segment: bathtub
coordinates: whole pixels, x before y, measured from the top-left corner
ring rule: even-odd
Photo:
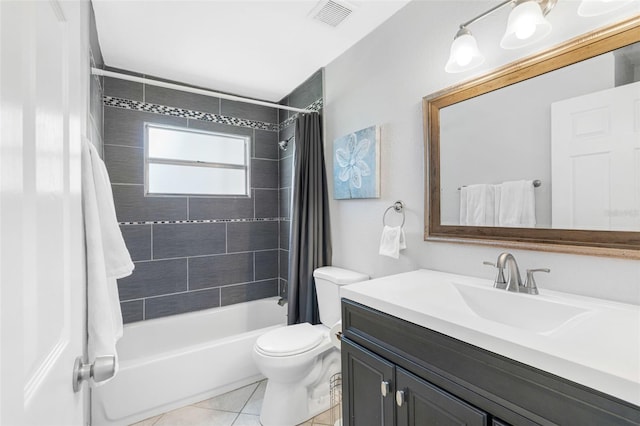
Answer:
[[[115,378],[103,385],[95,387],[92,392],[92,425],[127,425],[164,412],[219,395],[254,382],[263,378],[252,360],[252,352],[255,341],[263,333],[286,324],[286,308],[277,305],[276,297],[125,325],[123,338],[118,342],[119,370]]]

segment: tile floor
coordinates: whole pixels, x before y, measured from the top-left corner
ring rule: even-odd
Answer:
[[[266,386],[266,379],[216,397],[168,412],[136,423],[131,426],[260,426],[259,415]],[[302,424],[301,426],[332,426],[329,410]]]

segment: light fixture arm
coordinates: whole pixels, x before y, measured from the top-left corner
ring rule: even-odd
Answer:
[[[486,17],[496,11],[510,4],[516,5],[524,0],[506,0],[502,2],[466,22],[460,24],[460,29],[466,28],[468,26]],[[546,16],[549,12],[556,4],[558,0],[535,0],[539,3],[542,10],[543,16]]]
[[[551,30],[551,24],[544,18],[559,0],[504,0],[500,3],[460,25],[451,45],[449,58],[445,66],[445,71],[449,73],[456,73],[466,71],[479,66],[485,61],[475,38],[468,27],[473,24],[508,5],[512,5],[513,9],[509,15],[506,32],[499,45],[506,49],[512,49],[522,47],[536,42],[545,37]]]
[[[464,23],[460,24],[460,29],[465,28],[470,25],[482,19],[507,5],[515,2],[517,0],[506,0],[501,3],[486,11],[480,14],[468,21]]]

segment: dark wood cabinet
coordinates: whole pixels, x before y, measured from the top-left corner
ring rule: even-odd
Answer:
[[[477,409],[439,388],[401,368],[396,367],[396,380],[397,426],[423,426],[427,425],[450,426],[486,426],[488,422],[488,414]]]
[[[640,424],[640,407],[611,396],[431,330],[348,300],[343,299],[342,306],[343,331],[342,349],[343,401],[343,426],[426,426],[463,425],[476,426],[565,425],[588,426],[621,425],[636,426]]]
[[[394,421],[394,400],[395,366],[386,360],[365,349],[345,340],[341,346],[343,369],[343,418],[350,419],[343,423],[355,426],[365,426],[392,425]]]
[[[343,376],[343,405],[345,425],[358,426],[396,425],[401,426],[423,426],[427,425],[450,426],[486,426],[488,417],[486,413],[469,405],[439,388],[350,341],[345,339],[342,344]]]

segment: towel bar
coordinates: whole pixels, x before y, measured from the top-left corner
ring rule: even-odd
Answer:
[[[386,225],[385,219],[388,212],[392,209],[396,212],[398,213],[402,213],[402,222],[400,226],[403,227],[405,223],[405,218],[406,220],[404,209],[404,204],[402,201],[398,200],[391,206],[386,209],[383,215],[383,226],[387,226]]]
[[[542,183],[541,180],[535,179],[537,180],[533,180],[533,185],[535,188],[540,187]],[[461,190],[462,187],[458,187],[457,190]],[[468,185],[463,185],[463,187],[466,186]]]

